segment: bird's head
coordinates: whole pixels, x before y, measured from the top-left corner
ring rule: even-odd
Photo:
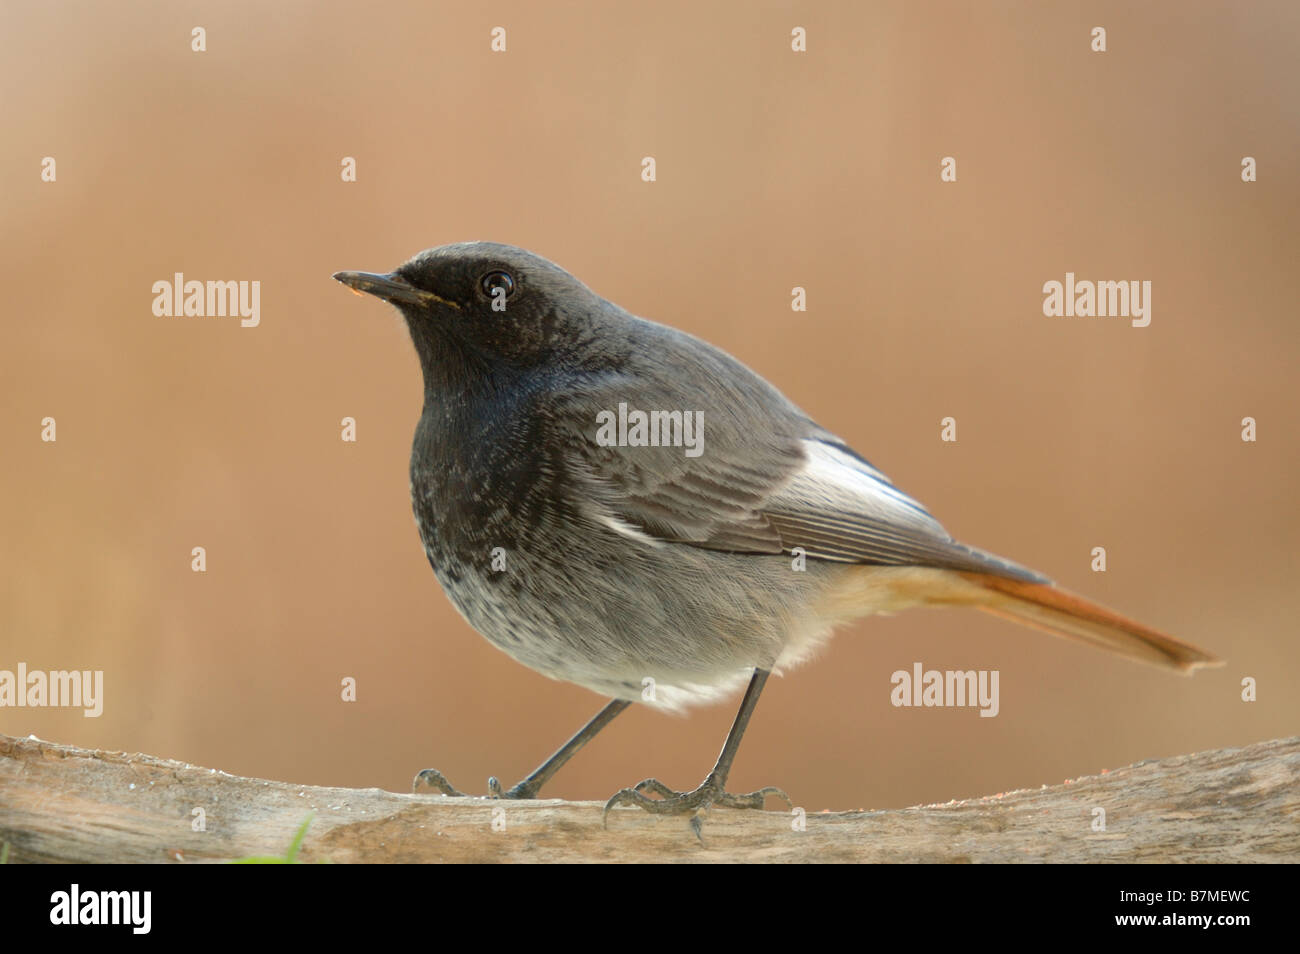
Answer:
[[[343,271],[332,277],[354,289],[386,300],[401,309],[424,367],[426,381],[462,366],[469,371],[498,367],[524,369],[555,363],[562,365],[579,353],[608,313],[609,306],[572,275],[538,255],[516,247],[488,242],[450,244],[421,252],[389,274]]]

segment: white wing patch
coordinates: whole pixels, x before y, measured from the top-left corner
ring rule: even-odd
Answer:
[[[632,540],[658,548],[665,546],[664,542],[654,538],[610,513],[605,512],[597,514],[597,519],[603,524],[618,533]]]
[[[796,496],[832,513],[864,513],[885,521],[903,523],[926,531],[943,540],[950,539],[945,530],[918,502],[893,486],[885,475],[868,464],[820,440],[805,440],[803,444],[807,457],[807,463],[782,492],[781,496]]]

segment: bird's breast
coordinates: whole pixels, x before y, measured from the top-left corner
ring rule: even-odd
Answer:
[[[491,568],[492,562],[538,538],[546,521],[563,507],[562,477],[548,461],[552,457],[536,424],[523,415],[511,414],[499,409],[470,405],[450,409],[427,407],[416,430],[411,459],[411,494],[415,519],[429,559],[440,576],[460,574],[473,567]]]

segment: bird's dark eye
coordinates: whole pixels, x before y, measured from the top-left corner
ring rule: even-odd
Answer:
[[[481,279],[481,286],[483,291],[490,299],[498,296],[498,288],[502,291],[507,299],[515,289],[515,282],[511,275],[504,271],[497,270],[488,273]]]

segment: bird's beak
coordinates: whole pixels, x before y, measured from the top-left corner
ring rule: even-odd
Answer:
[[[331,276],[336,280],[350,287],[359,293],[366,293],[393,303],[402,303],[418,305],[427,305],[435,302],[457,308],[454,302],[447,301],[434,294],[415,287],[395,273],[382,274],[354,271],[340,271]]]

